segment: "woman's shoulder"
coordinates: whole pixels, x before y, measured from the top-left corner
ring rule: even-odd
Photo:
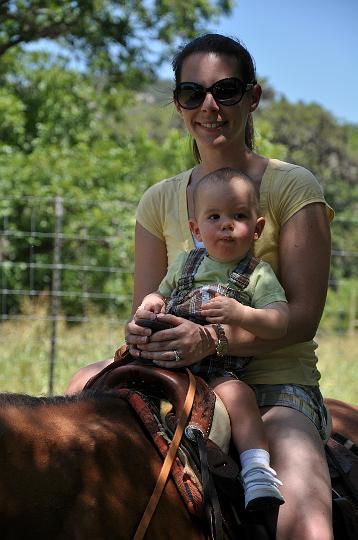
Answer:
[[[330,220],[333,218],[333,211],[327,204],[325,200],[323,188],[313,173],[309,170],[302,166],[275,159],[271,159],[267,168],[266,175],[266,181],[263,180],[263,187],[262,192],[266,195],[267,205],[270,207],[282,224],[298,210],[311,203],[317,202],[326,204],[328,216]]]
[[[303,166],[287,162],[277,159],[270,159],[269,162],[267,171],[270,176],[278,181],[287,179],[318,182],[316,178],[312,172]]]
[[[180,192],[181,188],[185,194],[186,181],[189,181],[191,170],[180,173],[172,177],[162,180],[157,183],[150,186],[142,196],[137,207],[136,214],[136,221],[151,233],[163,239],[163,235],[164,225],[167,220],[178,214],[178,207],[180,199]],[[175,225],[177,228],[177,220]]]
[[[318,180],[312,172],[303,166],[290,163],[275,159],[270,159],[266,174],[266,189],[276,201],[287,197],[292,198],[309,197],[316,197],[323,198],[323,189]]]
[[[183,171],[174,176],[161,180],[150,186],[145,192],[143,196],[145,198],[161,195],[177,193],[180,189],[181,185],[189,180],[192,169]]]

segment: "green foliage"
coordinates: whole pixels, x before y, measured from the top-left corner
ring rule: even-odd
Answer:
[[[350,279],[342,279],[337,287],[329,289],[324,312],[320,325],[321,330],[324,335],[329,334],[341,334],[350,333],[356,326],[354,321],[358,321],[358,278],[352,278]]]
[[[273,142],[273,132],[271,127],[268,121],[263,118],[259,117],[257,122],[255,124],[255,151],[265,156],[269,156],[270,158],[277,159],[286,160],[287,150],[286,146],[280,143]]]
[[[169,46],[178,39],[191,38],[205,29],[205,25],[211,20],[217,20],[219,15],[230,13],[233,3],[229,0],[186,0],[184,9],[182,4],[174,0],[157,0],[153,2],[137,0],[71,0],[50,1],[46,0],[13,0],[0,3],[0,56],[19,44],[33,42],[43,38],[53,40],[63,47],[76,52],[81,62],[94,73],[105,72],[114,79],[133,83],[152,70],[160,60],[160,55],[155,53],[156,45]],[[167,54],[168,50],[164,50],[163,55]]]
[[[53,233],[55,228],[54,197],[64,198],[63,233],[61,264],[95,268],[116,268],[118,272],[63,270],[61,274],[61,288],[72,293],[60,300],[67,316],[85,315],[89,300],[81,300],[80,295],[98,293],[107,297],[90,299],[97,309],[120,313],[129,312],[133,269],[133,237],[135,208],[142,193],[153,183],[190,166],[191,160],[181,133],[176,128],[161,129],[152,137],[140,122],[136,123],[139,127],[133,130],[130,115],[137,103],[136,97],[118,83],[106,88],[101,84],[102,80],[67,68],[61,59],[54,60],[45,53],[22,53],[13,63],[11,72],[1,74],[2,89],[0,95],[0,117],[7,129],[0,130],[0,158],[2,198],[0,205],[0,214],[6,234],[1,238],[0,253],[2,287],[18,290],[30,289],[39,291],[51,289],[53,249]],[[4,299],[7,313],[16,313],[21,309],[19,296],[8,296]],[[36,271],[26,268],[25,261],[37,264]],[[15,104],[9,112],[9,103]],[[49,198],[41,202],[40,197]]]

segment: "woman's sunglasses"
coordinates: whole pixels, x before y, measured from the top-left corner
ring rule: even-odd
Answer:
[[[246,92],[252,88],[255,83],[245,83],[239,79],[234,77],[230,78],[226,78],[218,81],[208,88],[194,82],[184,82],[177,84],[173,92],[174,98],[183,109],[194,109],[200,106],[204,102],[207,92],[211,93],[216,102],[226,106],[232,106],[240,102]]]

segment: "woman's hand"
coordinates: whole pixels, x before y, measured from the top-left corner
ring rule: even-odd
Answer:
[[[158,314],[157,320],[173,325],[173,328],[153,333],[150,330],[141,328],[133,321],[127,325],[128,331],[133,332],[126,340],[131,343],[135,341],[136,348],[130,346],[130,352],[136,359],[140,357],[151,360],[158,366],[166,368],[178,368],[188,366],[200,361],[207,356],[215,352],[215,339],[214,330],[210,327],[202,326],[182,318],[171,315]],[[142,312],[137,312],[144,318],[149,318],[147,314],[154,318],[154,314],[143,310]],[[145,334],[142,330],[146,330]]]
[[[129,352],[134,356],[138,356],[137,346],[148,342],[152,333],[151,329],[144,327],[140,326],[135,322],[139,319],[149,319],[154,320],[156,317],[156,311],[154,303],[153,305],[147,303],[145,306],[141,305],[138,307],[133,317],[127,324],[125,328],[125,340],[129,348]]]
[[[139,352],[137,346],[148,342],[153,331],[148,328],[144,328],[135,323],[139,319],[147,319],[154,320],[157,314],[164,311],[165,307],[165,301],[156,293],[151,293],[144,298],[141,305],[137,309],[132,320],[127,323],[125,330],[125,338],[126,342],[129,346],[129,352],[134,356],[138,356]]]

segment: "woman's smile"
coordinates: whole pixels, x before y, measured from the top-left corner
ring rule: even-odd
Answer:
[[[209,122],[198,122],[200,121],[196,122],[198,125],[206,129],[212,130],[221,129],[226,123],[227,125],[227,121]]]

